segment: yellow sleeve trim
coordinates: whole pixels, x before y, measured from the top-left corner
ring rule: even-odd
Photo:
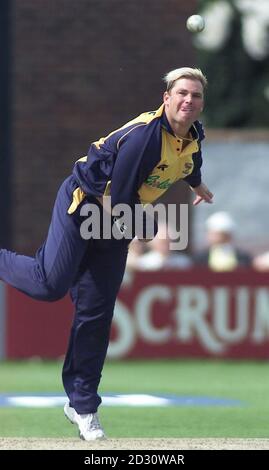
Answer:
[[[68,214],[73,214],[76,210],[79,205],[83,200],[86,196],[86,194],[78,187],[73,193],[73,199],[71,204],[69,208],[68,209]]]
[[[85,157],[82,157],[75,161],[77,162],[75,163],[80,162],[86,162],[87,160],[87,156],[83,156]]]

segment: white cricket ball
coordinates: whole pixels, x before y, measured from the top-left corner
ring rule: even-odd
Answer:
[[[191,15],[187,20],[186,25],[188,30],[194,33],[202,32],[205,27],[205,22],[202,16],[198,15]]]

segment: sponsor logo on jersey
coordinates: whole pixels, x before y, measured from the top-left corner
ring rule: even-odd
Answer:
[[[150,175],[145,182],[148,185],[155,188],[162,189],[168,189],[172,184],[172,182],[168,179],[164,180],[160,180],[160,176],[158,175]]]

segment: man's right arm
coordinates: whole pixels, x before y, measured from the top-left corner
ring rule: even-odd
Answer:
[[[135,233],[140,240],[146,238],[146,225],[154,224],[154,237],[156,234],[158,229],[156,221],[152,221],[151,217],[143,210],[138,193],[139,187],[139,180],[140,170],[144,154],[145,143],[134,134],[121,143],[113,170],[110,189],[112,210],[117,204],[125,204],[130,207],[133,215],[132,224],[137,227],[137,220],[135,220],[135,205],[141,205],[139,209],[143,216],[143,222],[139,229],[139,233]]]

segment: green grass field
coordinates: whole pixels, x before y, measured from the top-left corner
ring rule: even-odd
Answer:
[[[269,438],[269,377],[268,364],[264,362],[244,362],[209,360],[161,360],[156,361],[139,361],[107,362],[104,369],[100,393],[159,393],[179,395],[206,396],[241,400],[245,406],[227,406],[151,407],[100,407],[100,417],[107,434],[110,438],[125,437],[164,437],[168,438],[193,437],[242,437]],[[63,414],[62,408],[0,408],[0,437],[75,437],[77,433],[75,427],[70,425]],[[0,393],[9,393],[22,392],[31,394],[41,392],[63,393],[61,381],[61,362],[25,361],[21,362],[0,362]]]

